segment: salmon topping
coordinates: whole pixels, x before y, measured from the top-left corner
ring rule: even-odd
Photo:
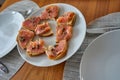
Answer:
[[[56,39],[58,43],[60,40],[67,40],[67,42],[70,38],[71,40],[72,34],[72,27],[67,25],[59,25],[57,28]]]
[[[57,23],[60,24],[68,24],[71,20],[72,22],[73,17],[74,19],[75,13],[73,12],[67,12],[65,13],[57,19]]]
[[[51,31],[51,29],[48,23],[46,21],[45,23],[37,25],[36,29],[35,30],[36,35],[42,36],[44,34],[50,31]]]
[[[32,30],[34,31],[36,27],[40,22],[40,17],[31,17],[33,18],[26,19],[23,23],[23,27],[27,29]]]
[[[50,5],[52,6],[48,6],[41,14],[40,18],[43,20],[55,18],[58,16],[59,8],[59,7],[55,5]]]
[[[40,41],[31,41],[27,48],[27,52],[30,53],[35,53],[40,54],[44,53],[45,49],[44,48],[44,41],[42,40],[38,40]]]
[[[26,46],[31,39],[33,38],[34,34],[32,31],[26,30],[20,30],[18,36],[18,40],[21,47],[26,48]]]

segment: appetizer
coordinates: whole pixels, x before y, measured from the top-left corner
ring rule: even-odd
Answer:
[[[66,40],[62,40],[54,46],[49,46],[47,50],[46,51],[46,55],[47,55],[49,59],[56,60],[61,58],[65,56],[67,52],[68,46],[67,41]]]
[[[50,26],[48,22],[44,22],[44,23],[37,25],[36,29],[35,30],[36,35],[43,36],[49,36],[53,34],[53,33]]]
[[[33,17],[26,19],[23,23],[22,25],[23,27],[24,28],[34,31],[36,27],[40,22],[40,20],[41,22],[40,17]]]
[[[19,45],[22,49],[26,49],[27,44],[32,40],[34,36],[34,32],[26,29],[21,29],[18,34],[17,39],[17,41]]]
[[[58,42],[62,40],[66,40],[67,41],[71,39],[72,35],[72,26],[66,25],[59,25],[57,26],[56,35],[56,42]]]
[[[40,39],[41,40],[31,41],[30,42],[28,46],[27,45],[27,50],[26,51],[27,55],[32,56],[37,56],[41,54],[45,53],[44,41]]]
[[[64,24],[73,26],[75,21],[75,18],[76,16],[74,12],[67,12],[62,15],[63,16],[58,17],[57,22],[58,25]]]
[[[42,20],[50,19],[54,19],[57,18],[59,11],[59,7],[55,5],[51,5],[47,7],[46,8],[41,14],[40,17]]]

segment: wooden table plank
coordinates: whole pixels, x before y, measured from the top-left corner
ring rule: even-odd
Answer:
[[[25,63],[22,67],[16,74],[16,75],[13,76],[11,80],[62,80],[62,75],[63,77],[62,72],[63,74],[64,63],[62,63],[58,65],[50,67],[45,67],[47,68],[43,67],[36,67],[31,65],[27,63]],[[56,76],[58,77],[55,77]]]
[[[82,12],[85,17],[87,23],[88,23],[93,20],[97,18],[105,15],[109,13],[116,12],[120,11],[120,1],[118,0],[113,0],[115,1],[111,0],[32,0],[34,1],[41,7],[48,4],[55,3],[67,3],[72,5],[76,7]],[[65,64],[65,62],[62,63],[58,65],[49,67],[36,67],[29,64],[25,62],[25,63],[21,68],[11,79],[12,80],[62,80],[64,66]],[[5,8],[11,4],[12,4],[17,1],[20,1],[18,0],[6,0],[2,7],[0,8],[0,12],[1,11]]]

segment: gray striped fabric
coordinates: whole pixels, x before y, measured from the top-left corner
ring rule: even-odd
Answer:
[[[15,47],[9,54],[0,59],[0,61],[4,63],[7,67],[9,69],[9,73],[5,74],[7,73],[1,73],[0,71],[0,80],[8,80],[17,72],[19,68],[23,65],[24,61],[20,56],[17,50],[17,47]]]

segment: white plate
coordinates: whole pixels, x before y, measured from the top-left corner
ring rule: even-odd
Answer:
[[[21,25],[24,20],[23,16],[19,13],[12,11],[8,11],[10,12],[4,12],[0,13],[0,58],[1,58],[11,51],[16,45],[16,37],[18,32],[21,27]]]
[[[60,14],[61,16],[64,12],[71,11],[75,12],[77,16],[76,18],[76,22],[73,28],[73,36],[69,43],[69,47],[67,53],[67,55],[61,59],[57,60],[52,60],[48,59],[48,58],[45,54],[35,57],[29,57],[26,55],[24,50],[22,50],[18,45],[18,49],[20,54],[24,60],[33,65],[38,66],[50,66],[58,64],[66,60],[72,56],[78,49],[81,45],[84,39],[86,31],[86,24],[83,16],[81,12],[76,8],[70,5],[66,4],[56,3],[58,4],[51,4],[54,5],[58,5],[60,8]],[[49,37],[45,38],[42,37],[42,39],[44,39],[46,43],[46,44],[50,45],[54,45],[55,43],[55,30],[57,25],[55,21],[49,21],[51,26],[54,33],[54,36]],[[39,16],[41,12],[45,9],[45,7],[49,6],[48,5],[46,6],[41,8],[36,12],[31,15],[32,16]]]
[[[120,36],[119,38],[120,34],[120,30],[116,30],[114,31],[108,32],[102,35],[93,41],[92,42],[86,49],[83,55],[80,67],[80,77],[81,79],[79,80],[120,80]]]

